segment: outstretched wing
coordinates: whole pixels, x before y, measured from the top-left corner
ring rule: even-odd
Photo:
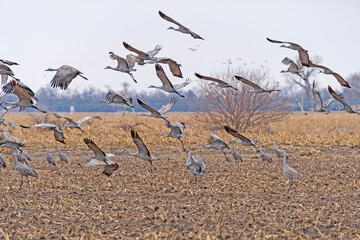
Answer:
[[[90,117],[85,117],[77,121],[76,123],[80,125],[83,123],[92,119],[96,119],[101,120],[102,119],[101,116],[92,116]]]
[[[256,89],[265,90],[256,84],[240,76],[238,76],[234,75],[236,79],[237,79],[245,84],[246,84],[254,88],[255,89]]]
[[[133,141],[137,147],[139,151],[139,153],[143,155],[147,155],[150,156],[150,153],[143,141],[140,137],[137,132],[132,129],[131,130],[131,136],[133,140]]]
[[[195,76],[201,79],[207,80],[219,83],[220,84],[225,83],[225,82],[219,79],[214,78],[206,76],[201,75],[197,73],[195,73]]]
[[[150,107],[141,101],[142,100],[137,99],[138,102],[140,106],[153,113],[155,113],[159,114],[159,112]]]
[[[171,18],[160,11],[158,12],[160,16],[160,17],[164,18],[163,19],[173,23],[179,26],[180,27],[186,28],[183,26],[183,25]]]
[[[172,97],[169,103],[158,110],[158,112],[164,115],[170,111],[174,106],[176,104],[177,100],[176,98]]]
[[[125,42],[123,42],[124,47],[130,51],[137,53],[139,56],[144,57],[149,57],[149,55],[148,54],[133,47],[127,43]]]
[[[163,69],[160,64],[155,64],[156,72],[156,73],[158,77],[161,81],[164,87],[168,88],[172,88],[172,89],[174,88],[172,84],[166,75]]]
[[[328,86],[328,90],[331,96],[341,103],[344,107],[344,109],[350,112],[354,112],[350,106],[338,95],[336,93],[330,86]]]
[[[88,138],[84,138],[83,140],[90,150],[92,150],[96,156],[101,156],[106,157],[106,154],[98,147],[97,146],[92,140]]]
[[[235,137],[238,138],[244,142],[251,142],[251,140],[237,132],[236,130],[229,128],[231,127],[225,126],[224,127],[226,131],[226,132]]]

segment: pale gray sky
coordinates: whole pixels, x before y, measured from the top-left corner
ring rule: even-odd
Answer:
[[[182,65],[184,78],[196,79],[194,72],[206,75],[219,71],[227,67],[222,63],[231,58],[233,65],[247,63],[246,68],[251,69],[262,64],[268,67],[274,81],[283,81],[285,77],[278,72],[287,67],[281,64],[281,60],[287,56],[293,59],[298,55],[295,51],[284,49],[267,41],[265,37],[297,43],[309,51],[310,56],[318,55],[323,58],[322,64],[339,73],[345,78],[352,73],[360,71],[358,56],[360,52],[360,1],[354,0],[337,1],[333,0],[323,1],[310,0],[298,1],[220,1],[216,0],[180,1],[122,1],[68,0],[58,1],[44,0],[24,1],[1,1],[0,27],[1,31],[0,46],[0,57],[20,63],[12,68],[18,78],[35,90],[49,83],[54,73],[43,71],[50,67],[56,68],[65,64],[78,68],[89,80],[88,82],[78,77],[71,84],[69,88],[78,88],[89,84],[104,89],[106,85],[119,90],[123,81],[129,82],[131,88],[146,89],[150,85],[160,85],[160,80],[156,77],[154,65],[136,66],[137,70],[134,74],[139,84],[134,83],[127,74],[104,69],[107,65],[116,67],[116,62],[109,58],[108,52],[112,51],[123,57],[130,53],[122,45],[123,40],[140,50],[149,51],[159,44],[164,48],[158,55],[172,58]],[[196,40],[188,35],[166,29],[173,24],[162,19],[158,14],[158,9],[202,36],[206,41]],[[329,84],[340,90],[339,85],[332,76],[322,76],[318,81],[323,88]],[[169,78],[176,84],[184,80],[172,76],[166,65],[164,68]],[[195,52],[186,50],[191,47],[199,49]]]

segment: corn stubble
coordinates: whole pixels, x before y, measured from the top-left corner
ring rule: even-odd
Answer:
[[[8,167],[0,172],[0,239],[48,239],[52,238],[77,239],[132,239],[138,237],[142,239],[178,239],[259,238],[263,239],[314,238],[357,238],[360,234],[359,147],[360,143],[358,117],[344,114],[311,114],[307,116],[296,114],[290,115],[284,121],[271,124],[271,136],[268,127],[252,129],[245,134],[251,139],[262,143],[264,151],[275,160],[270,164],[264,164],[252,148],[236,145],[237,149],[243,154],[244,162],[237,165],[233,159],[228,163],[218,151],[199,148],[199,144],[204,143],[209,134],[193,114],[170,114],[168,119],[186,122],[185,132],[188,136],[184,141],[185,148],[202,157],[207,165],[205,176],[199,177],[197,185],[192,182],[193,178],[184,166],[188,155],[182,151],[178,140],[159,137],[158,133],[169,131],[162,120],[133,116],[103,115],[101,121],[94,121],[83,129],[85,133],[71,129],[64,130],[67,145],[62,145],[62,150],[69,157],[69,165],[58,160],[55,168],[46,162],[44,145],[48,145],[55,157],[58,143],[54,141],[52,133],[39,130],[31,131],[17,127],[12,134],[27,145],[25,149],[34,159],[28,164],[38,172],[39,179],[30,179],[31,191],[26,186],[19,190],[20,177],[13,168],[12,151],[0,148],[1,153],[7,158]],[[125,149],[137,151],[130,137],[130,127],[138,131],[151,153],[159,153],[159,160],[154,161],[155,171],[150,173],[147,162],[124,155],[114,158],[120,168],[110,177],[102,176],[103,167],[86,169],[79,167],[89,159],[83,153],[88,150],[82,139],[88,136],[106,152],[113,148],[122,153]],[[292,189],[288,191],[288,182],[282,171],[281,165],[273,150],[274,140],[291,156],[287,163],[302,174],[303,180],[295,183]],[[35,120],[27,115],[8,115],[9,120],[31,125]],[[224,131],[215,131],[217,135],[228,143],[232,138]],[[39,118],[45,115],[34,115]]]

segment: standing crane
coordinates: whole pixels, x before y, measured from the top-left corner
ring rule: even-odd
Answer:
[[[283,171],[285,175],[290,181],[290,186],[288,190],[289,191],[292,187],[294,178],[300,181],[302,180],[302,178],[301,174],[296,171],[296,170],[292,168],[287,166],[286,161],[287,156],[285,152],[283,155]]]
[[[28,176],[32,176],[33,177],[38,178],[38,174],[30,167],[27,165],[23,164],[18,161],[18,153],[20,150],[16,148],[13,148],[14,154],[14,167],[17,172],[21,175],[21,182],[19,190],[20,190],[23,184],[23,177],[25,176],[27,179],[29,187],[29,191],[30,189],[30,185],[29,181]]]
[[[192,155],[192,151],[189,151],[189,157],[186,162],[186,167],[190,173],[194,176],[195,180],[195,183],[197,183],[197,175],[200,176],[204,176],[206,170],[206,166],[203,160],[198,156],[195,157],[195,159]]]

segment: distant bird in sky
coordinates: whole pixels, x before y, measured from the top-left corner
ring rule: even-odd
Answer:
[[[138,83],[131,72],[132,71],[136,71],[136,69],[131,68],[127,60],[119,56],[114,54],[113,52],[109,52],[110,56],[111,59],[116,60],[118,64],[115,68],[110,66],[108,66],[104,69],[110,69],[121,72],[129,74],[131,78],[132,78],[135,83]]]
[[[197,51],[199,49],[193,48],[188,48],[188,50],[193,51]]]
[[[315,102],[315,108],[309,108],[309,111],[322,112],[328,113],[330,112],[325,109],[328,108],[335,100],[335,98],[331,98],[329,99],[323,104],[321,97],[319,93],[315,88],[315,79],[313,82],[312,92]],[[343,95],[341,94],[337,95],[341,98],[343,98]]]
[[[310,67],[322,68],[320,69],[323,69],[318,72],[329,75],[333,75],[337,80],[340,84],[342,86],[346,87],[351,88],[348,82],[341,76],[338,73],[334,72],[328,68],[324,66],[310,62]]]
[[[235,90],[239,90],[238,89],[227,83],[222,80],[211,77],[201,75],[197,73],[195,73],[195,76],[201,79],[206,80],[214,82],[209,85],[213,85],[223,88],[231,88]],[[213,83],[218,83],[216,84]]]
[[[227,144],[226,144],[224,140],[223,140],[219,137],[213,133],[212,133],[210,138],[207,140],[208,146],[203,144],[199,145],[206,148],[211,148],[222,152],[225,157],[226,161],[229,161],[225,152],[224,153],[224,149],[230,149]]]
[[[66,90],[73,79],[79,76],[86,80],[88,80],[85,76],[81,75],[84,74],[75,68],[68,65],[64,65],[56,69],[50,68],[44,71],[56,71],[56,73],[50,83],[52,88],[56,88],[58,87],[63,90]]]
[[[252,82],[240,76],[234,75],[235,78],[245,84],[248,85],[254,89],[247,90],[249,91],[247,92],[256,93],[271,93],[275,91],[281,91],[276,89],[270,90],[266,90],[255,83]]]
[[[269,38],[265,38],[269,41],[273,43],[284,43],[279,47],[283,47],[288,48],[293,50],[298,51],[300,61],[303,66],[310,67],[310,62],[309,58],[308,51],[303,48],[299,45],[295,43],[291,42],[287,42],[283,41],[273,40]],[[287,44],[289,45],[284,45]]]
[[[150,85],[149,88],[155,88],[160,89],[166,92],[170,93],[174,93],[184,98],[186,96],[179,94],[181,93],[177,92],[168,78],[165,73],[162,67],[158,64],[155,65],[156,73],[158,77],[161,81],[162,82],[162,86],[158,86]]]
[[[153,164],[154,157],[152,157],[148,149],[141,138],[140,137],[137,132],[132,129],[131,130],[131,136],[134,142],[138,149],[138,153],[132,153],[128,150],[125,150],[125,154],[126,153],[132,156],[148,161],[150,164],[150,170],[152,173],[152,169],[154,168],[156,171],[156,169],[157,168],[153,167]]]
[[[170,29],[181,32],[186,34],[190,34],[193,38],[198,39],[204,40],[203,38],[194,32],[182,25],[173,19],[169,17],[160,11],[159,10],[159,14],[163,19],[173,23],[179,27],[177,28],[171,27],[167,28]]]
[[[29,166],[21,163],[18,161],[18,152],[20,152],[21,151],[16,148],[13,148],[14,154],[14,167],[17,172],[21,175],[21,181],[20,188],[19,188],[20,190],[23,184],[23,179],[24,175],[27,179],[27,180],[29,187],[29,191],[30,189],[30,184],[28,178],[28,176],[32,176],[33,177],[38,178],[38,174]]]
[[[189,151],[189,156],[186,162],[186,167],[190,173],[194,176],[195,180],[195,183],[197,183],[197,176],[204,176],[206,170],[206,166],[203,160],[198,156],[195,157],[195,159],[192,155],[192,151]]]
[[[176,139],[180,141],[182,146],[183,151],[185,151],[184,145],[182,140],[180,139],[188,137],[184,134],[185,124],[186,123],[180,122],[176,122],[172,123],[166,120],[165,121],[165,125],[172,130],[166,135],[162,133],[158,134],[161,136],[167,137],[171,137]]]
[[[105,99],[108,101],[102,101],[99,103],[114,104],[124,104],[132,108],[134,108],[134,106],[132,104],[132,98],[130,97],[126,97],[121,95],[117,93],[113,90],[110,89],[105,96]]]
[[[285,65],[289,65],[288,69],[286,70],[281,70],[280,74],[281,73],[291,73],[297,75],[303,79],[306,80],[306,78],[300,73],[304,73],[304,71],[299,68],[299,67],[294,61],[287,57],[285,57],[282,61],[283,64]]]
[[[242,135],[235,130],[227,126],[224,126],[224,128],[226,131],[226,132],[235,137],[241,140],[242,141],[235,141],[245,146],[254,146],[256,150],[256,148],[257,148],[255,143],[246,137]]]
[[[348,105],[343,99],[342,97],[337,94],[336,93],[330,86],[328,86],[328,90],[331,96],[342,104],[343,106],[342,110],[343,110],[349,113],[355,113],[360,114],[360,112],[354,107]]]

